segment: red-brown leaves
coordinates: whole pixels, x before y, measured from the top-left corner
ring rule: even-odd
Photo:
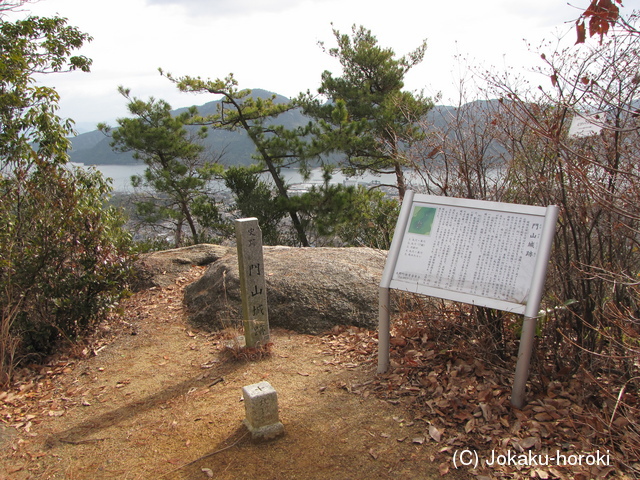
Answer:
[[[619,17],[619,9],[616,4],[622,5],[622,0],[592,0],[590,5],[576,22],[577,38],[576,44],[584,43],[586,39],[586,30],[585,21],[588,20],[589,36],[600,35],[600,42],[608,32],[610,27],[614,25]]]

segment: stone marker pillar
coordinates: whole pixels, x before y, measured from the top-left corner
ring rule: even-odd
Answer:
[[[268,344],[270,336],[269,331],[266,286],[264,274],[263,252],[262,245],[262,234],[256,218],[244,218],[235,221],[241,292],[242,308],[246,346],[252,348],[258,345]]]
[[[242,388],[244,402],[245,406],[246,416],[244,423],[252,435],[252,439],[261,439],[265,440],[274,438],[284,433],[284,426],[279,420],[277,393],[275,389],[271,386],[269,382],[263,381],[256,384],[246,386]]]

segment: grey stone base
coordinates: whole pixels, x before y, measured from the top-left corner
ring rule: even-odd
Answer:
[[[280,422],[273,424],[255,428],[251,426],[246,419],[243,422],[244,424],[250,432],[253,440],[268,440],[273,439],[283,434],[284,434],[284,425]]]

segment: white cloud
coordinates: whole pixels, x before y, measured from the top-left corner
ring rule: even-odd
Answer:
[[[95,61],[90,75],[77,73],[46,77],[45,82],[58,88],[62,97],[62,115],[74,118],[79,123],[114,122],[116,117],[126,115],[125,102],[117,93],[118,84],[129,87],[135,96],[163,98],[176,107],[206,103],[212,97],[182,94],[156,70],[160,67],[174,74],[218,78],[233,72],[242,88],[263,88],[288,96],[307,90],[316,91],[323,70],[339,71],[339,62],[321,51],[317,43],[324,40],[329,47],[335,45],[330,25],[347,34],[354,23],[371,29],[381,44],[402,55],[414,49],[426,38],[428,47],[424,62],[408,73],[406,87],[412,90],[424,89],[427,94],[444,93],[444,100],[455,96],[460,67],[454,57],[458,53],[484,65],[513,66],[516,71],[524,71],[535,63],[538,57],[526,53],[524,37],[536,44],[544,36],[551,37],[554,24],[569,30],[576,10],[559,0],[540,0],[534,3],[499,0],[460,0],[455,3],[406,0],[255,0],[114,0],[108,2],[89,2],[85,0],[46,0],[28,5],[35,14],[50,15],[58,13],[95,38],[80,52]]]
[[[305,0],[272,0],[268,1],[260,0],[147,0],[150,5],[174,5],[183,7],[188,14],[193,16],[208,15],[218,15],[222,16],[233,15],[244,15],[262,13],[280,13],[301,4],[305,3]]]

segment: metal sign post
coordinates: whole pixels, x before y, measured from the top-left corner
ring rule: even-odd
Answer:
[[[390,288],[397,289],[525,315],[511,403],[518,408],[522,406],[537,318],[558,212],[557,206],[541,207],[416,194],[408,190],[404,199],[380,285],[379,296],[379,336],[378,373],[386,372],[389,364],[390,306]]]
[[[524,396],[535,335],[536,327],[546,274],[558,213],[558,208],[553,206],[545,217],[545,221],[542,232],[542,237],[538,253],[535,271],[531,283],[531,288],[524,316],[513,387],[512,386],[511,404],[520,409],[524,404]]]
[[[405,192],[403,203],[399,215],[394,232],[392,243],[389,250],[379,289],[379,316],[378,339],[378,364],[377,373],[385,373],[388,369],[389,365],[390,319],[390,284],[392,279],[393,273],[400,251],[401,239],[405,231],[409,218],[414,192],[409,190]]]

